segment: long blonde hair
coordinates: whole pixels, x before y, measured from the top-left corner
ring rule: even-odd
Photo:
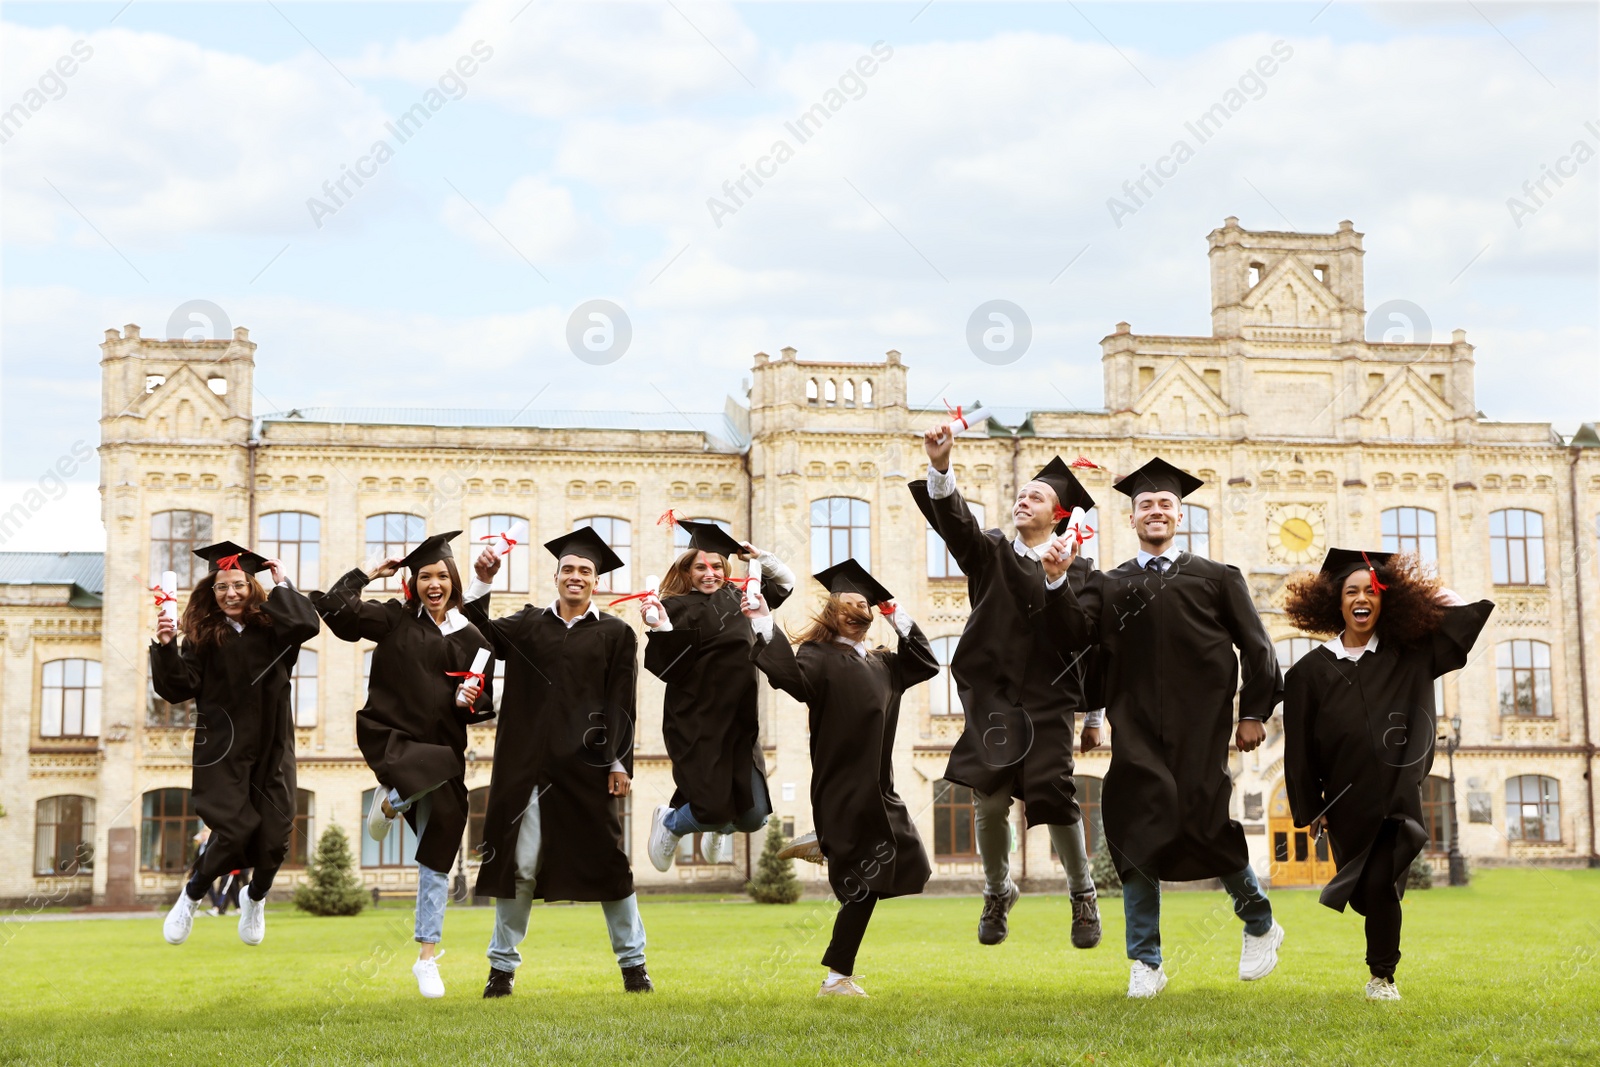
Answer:
[[[660,596],[665,598],[684,594],[695,590],[691,572],[702,551],[691,548],[677,558],[661,583]],[[729,561],[719,553],[705,552],[708,558],[722,561],[724,578],[728,575]]]
[[[846,624],[870,626],[873,618],[871,607],[859,607],[842,601],[838,595],[831,595],[811,617],[805,626],[793,639],[799,643],[832,643],[845,633]]]

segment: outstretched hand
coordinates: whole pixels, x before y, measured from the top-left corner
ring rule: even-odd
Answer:
[[[940,423],[924,432],[924,445],[931,467],[941,472],[947,471],[949,467],[949,459],[953,443],[953,436],[945,423]]]

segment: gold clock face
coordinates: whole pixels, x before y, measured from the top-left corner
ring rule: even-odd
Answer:
[[[1277,561],[1300,565],[1314,563],[1320,559],[1325,549],[1325,522],[1323,505],[1285,505],[1269,506],[1269,554]]]

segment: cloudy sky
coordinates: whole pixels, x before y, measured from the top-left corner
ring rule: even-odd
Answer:
[[[1424,309],[1436,337],[1462,327],[1477,346],[1479,405],[1491,418],[1549,420],[1565,431],[1598,416],[1596,160],[1570,161],[1576,141],[1600,151],[1594,4],[1021,4],[661,3],[177,4],[5,4],[0,105],[14,116],[1,144],[0,509],[81,441],[96,443],[101,331],[130,322],[159,337],[185,303],[207,300],[257,341],[257,413],[316,404],[716,411],[747,375],[752,353],[794,345],[804,358],[874,359],[893,347],[911,364],[913,400],[1099,407],[1099,340],[1122,318],[1144,333],[1209,333],[1206,233],[1234,214],[1246,228],[1330,232],[1346,217],[1365,233],[1367,308],[1404,298]],[[99,546],[93,462],[72,490],[3,548]],[[992,298],[1016,302],[1034,326],[1028,354],[1000,372],[973,357],[964,337],[972,309]],[[620,305],[633,327],[627,353],[605,366],[577,360],[566,342],[573,309],[598,298]],[[1183,138],[1195,154],[1133,213],[1115,219],[1106,203]],[[1184,126],[1235,89],[1245,103],[1204,145]],[[787,125],[820,101],[837,108],[803,143]],[[416,104],[434,105],[421,129],[390,130]],[[1558,165],[1576,173],[1538,194],[1523,191]],[[750,168],[768,175],[733,198],[723,190]],[[1271,77],[1250,77],[1261,56],[1276,56]]]

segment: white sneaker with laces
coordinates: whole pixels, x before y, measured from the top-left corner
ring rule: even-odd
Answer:
[[[1161,966],[1152,967],[1141,961],[1136,960],[1132,962],[1127,994],[1128,998],[1143,999],[1153,998],[1162,991],[1167,983],[1167,978]]]
[[[366,826],[368,836],[377,841],[383,841],[395,819],[384,814],[383,804],[387,796],[387,791],[381,787],[374,790],[372,804],[367,815]]]
[[[1271,928],[1265,935],[1254,936],[1244,932],[1239,968],[1239,978],[1243,981],[1257,980],[1266,977],[1276,967],[1278,949],[1286,935],[1283,929],[1275,920]]]
[[[818,996],[843,996],[868,998],[869,994],[859,986],[858,979],[862,976],[841,976],[836,979],[825,978],[819,990]]]
[[[667,805],[661,805],[656,808],[653,814],[647,847],[647,853],[652,864],[658,871],[665,872],[672,867],[680,839],[679,835],[672,834],[666,827],[666,818],[673,809]]]
[[[430,959],[418,959],[414,964],[412,969],[418,983],[419,991],[423,997],[431,999],[442,998],[446,993],[437,965],[437,960],[444,952],[440,952]]]
[[[178,898],[164,920],[163,931],[165,941],[176,946],[185,942],[191,931],[195,915],[200,901],[189,898],[184,888],[180,887]]]
[[[701,834],[700,841],[700,850],[705,863],[712,865],[719,864],[723,859],[722,844],[722,835],[710,832]]]
[[[265,900],[255,901],[250,895],[248,887],[242,887],[239,899],[239,911],[238,934],[242,942],[248,945],[259,945],[264,938],[265,918]]]
[[[1400,1000],[1401,996],[1392,978],[1371,977],[1365,988],[1365,997],[1370,1000]]]

